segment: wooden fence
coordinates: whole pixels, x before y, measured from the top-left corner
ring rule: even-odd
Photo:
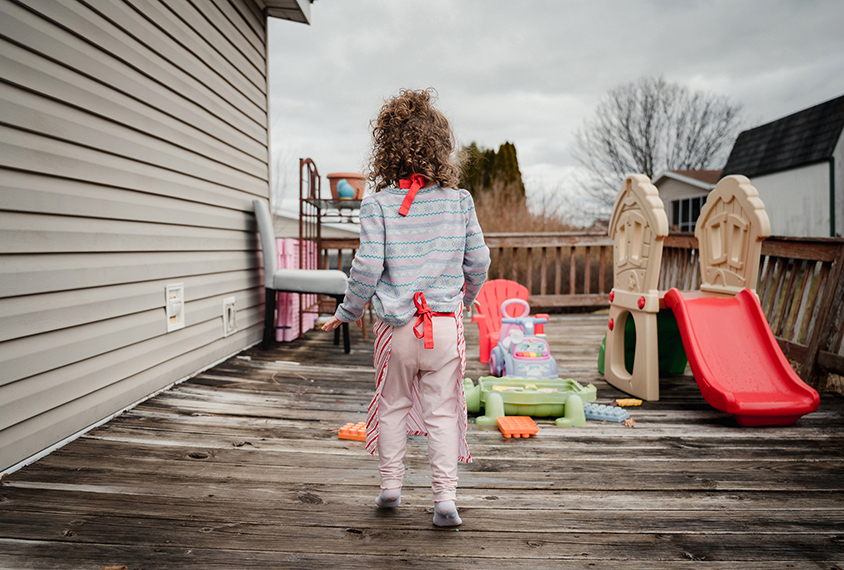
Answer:
[[[531,293],[530,304],[538,308],[589,307],[609,307],[608,294],[612,287],[612,240],[604,233],[574,232],[554,233],[506,233],[486,234],[485,239],[491,254],[490,278],[504,278],[519,282],[527,286]]]
[[[841,326],[844,316],[844,240],[770,237],[763,244],[757,292],[771,328],[787,358],[800,364],[799,373],[802,378],[816,384],[816,377],[827,373],[844,374],[844,333]],[[556,233],[497,233],[484,235],[491,254],[489,277],[509,279],[526,285],[531,293],[530,302],[532,309],[609,308],[608,292],[612,289],[612,242],[605,233],[581,232]],[[700,285],[698,244],[693,234],[677,233],[665,237],[659,284],[660,289],[696,290]],[[329,248],[337,268],[346,268],[358,245],[357,240],[322,240],[326,263]]]
[[[814,383],[817,377],[826,373],[844,374],[844,333],[841,326],[844,315],[844,239],[770,237],[763,242],[757,291],[764,313],[787,359],[801,363],[798,372],[803,379]],[[672,234],[665,238],[659,286],[663,290],[675,287],[682,290],[697,289],[700,283],[697,239],[691,234]]]

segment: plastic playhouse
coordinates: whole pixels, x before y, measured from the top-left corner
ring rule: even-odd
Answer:
[[[508,314],[509,307],[514,306],[522,309],[519,316],[502,318],[499,334],[499,340],[489,357],[489,369],[492,376],[509,376],[525,378],[556,378],[558,374],[556,362],[550,353],[550,348],[546,340],[535,335],[535,327],[548,322],[547,317],[529,317],[530,308],[527,302],[521,299],[508,299],[501,304],[501,314]]]
[[[497,419],[502,416],[516,416],[557,417],[555,423],[559,426],[585,426],[584,403],[593,402],[596,398],[596,388],[591,384],[585,387],[571,379],[540,379],[481,377],[476,386],[469,377],[464,379],[464,392],[466,397],[467,411],[477,414],[483,407],[485,414],[475,418],[476,425],[497,425]]]
[[[613,266],[614,278],[603,363],[603,373],[609,384],[644,400],[659,400],[659,372],[678,370],[682,359],[677,358],[678,336],[695,379],[706,401],[717,409],[735,415],[740,426],[791,425],[803,415],[817,410],[820,396],[792,371],[770,329],[755,293],[762,242],[771,232],[764,205],[747,177],[735,175],[724,177],[709,195],[696,224],[695,236],[699,242],[701,287],[699,291],[658,291],[663,240],[668,233],[668,219],[656,189],[643,174],[626,177],[613,210],[608,233],[614,242]]]
[[[684,374],[688,362],[676,318],[671,310],[663,308],[656,315],[656,322],[658,345],[658,353],[657,357],[659,376],[679,375]],[[632,371],[635,358],[636,344],[636,330],[634,318],[627,318],[625,323],[624,336],[624,362],[625,368],[628,372]],[[605,375],[606,335],[599,349],[598,362],[598,373]]]

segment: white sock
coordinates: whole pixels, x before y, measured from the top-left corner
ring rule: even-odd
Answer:
[[[401,501],[401,487],[396,488],[386,489],[381,489],[379,496],[376,499],[377,506],[384,508],[391,508],[399,506]]]
[[[462,522],[457,511],[456,505],[454,500],[436,502],[434,510],[433,524],[437,526],[457,526],[463,523]]]

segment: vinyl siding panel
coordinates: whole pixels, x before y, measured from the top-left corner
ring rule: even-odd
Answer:
[[[263,9],[266,4],[262,1],[259,5],[255,3],[249,3],[245,6],[242,4],[235,4],[234,7],[243,16],[243,20],[248,23],[261,42],[266,41],[266,29],[262,26],[263,18]]]
[[[267,96],[264,23],[250,0],[55,0],[0,0],[0,413],[0,470],[10,467],[188,375],[260,340],[263,314],[260,246],[251,203],[255,197],[268,198]],[[186,328],[167,333],[164,287],[184,283]],[[238,331],[226,337],[223,328],[223,298],[236,297]]]
[[[667,178],[658,185],[659,195],[665,206],[668,212],[671,202],[675,200],[708,194],[707,190],[676,180]]]
[[[132,159],[86,148],[69,142],[44,137],[37,134],[14,129],[0,125],[0,168],[6,167],[32,171],[96,184],[149,192],[235,209],[251,208],[251,200],[258,195],[263,184],[251,186],[252,193],[239,189],[230,188]]]
[[[0,211],[0,254],[9,253],[129,252],[168,251],[220,251],[257,249],[259,241],[256,233],[186,226],[151,223],[120,221]]]
[[[214,67],[229,77],[234,76],[239,72],[244,74],[255,87],[265,94],[264,73],[265,66],[263,48],[241,45],[245,52],[228,36],[222,33],[204,17],[196,18],[195,11],[188,2],[169,1],[164,4],[153,2],[145,2],[146,13],[150,15],[178,41],[185,45],[198,45],[202,50],[203,43],[200,38],[214,46],[214,50],[209,50],[208,60],[214,62]],[[231,82],[236,85],[237,81]]]
[[[248,329],[224,339],[212,342],[216,337],[214,327],[192,328],[193,337],[190,342],[180,343],[179,347],[185,351],[178,356],[160,363],[139,373],[121,377],[121,370],[111,369],[103,374],[109,379],[121,378],[94,392],[50,410],[48,419],[42,415],[31,417],[0,432],[0,456],[7,458],[27,458],[124,408],[169,384],[162,385],[162,378],[180,379],[246,346],[260,341],[260,326],[252,326]],[[261,316],[254,317],[260,325]],[[193,350],[189,350],[191,346],[199,346]],[[45,446],[42,442],[52,442]]]
[[[172,279],[161,280],[15,297],[0,299],[0,342],[75,327],[108,319],[156,309],[163,310],[163,292]],[[257,290],[262,284],[256,271],[233,271],[186,277],[180,281],[184,283],[187,303],[208,297],[229,296],[232,291]],[[188,320],[192,318],[188,312]]]
[[[772,235],[778,235],[804,237],[830,237],[829,163],[825,161],[811,165],[754,177],[749,180],[757,190],[760,198],[764,204],[769,218]]]
[[[209,20],[212,25],[219,28],[219,24],[224,21],[229,26],[236,28],[241,34],[225,34],[242,52],[248,52],[248,46],[252,46],[255,51],[262,54],[266,52],[262,47],[266,42],[266,29],[262,21],[257,18],[254,13],[245,8],[245,4],[241,2],[234,3],[227,0],[211,0],[211,4],[216,7],[223,19],[217,19]],[[176,0],[168,0],[172,3]]]
[[[172,145],[198,154],[259,178],[267,176],[263,162],[264,147],[257,143],[232,146],[193,126],[90,78],[85,77],[57,63],[49,61],[18,46],[0,39],[0,75],[6,81],[27,91],[38,93],[82,110],[87,113],[114,122],[118,122],[126,127],[167,142]]]
[[[142,132],[134,131],[132,138],[127,139],[125,126],[80,110],[69,108],[64,104],[50,99],[32,97],[28,91],[0,83],[0,121],[10,127],[69,142],[89,149],[145,162],[169,170],[236,189],[263,182],[259,177],[240,172],[221,162],[214,161]]]
[[[232,97],[231,102],[242,101],[244,96],[259,109],[266,110],[266,88],[261,70],[251,61],[234,49],[225,50],[233,62],[228,60],[210,46],[220,46],[224,48],[231,45],[224,35],[202,37],[190,28],[191,22],[204,20],[195,20],[187,3],[172,3],[172,11],[157,2],[135,2],[133,6],[111,0],[89,0],[88,4],[104,17],[134,37],[150,50],[165,58],[172,57],[173,63],[183,70],[189,70],[192,76],[205,85],[214,84],[217,75],[222,81],[217,91],[227,97]],[[175,14],[178,9],[185,15],[181,21]]]
[[[169,284],[188,276],[199,276],[228,271],[246,270],[257,271],[259,267],[258,255],[248,255],[244,252],[211,252],[154,252],[120,253],[13,255],[0,256],[0,290],[5,295],[11,296],[71,290],[160,279],[167,279]],[[162,306],[164,306],[164,290],[162,289]]]
[[[257,231],[253,218],[244,217],[240,210],[216,207],[211,205],[173,198],[167,196],[89,184],[84,182],[62,178],[60,185],[53,177],[27,172],[4,170],[0,183],[0,203],[5,211],[32,212],[89,218],[105,218],[114,220],[147,221],[162,224],[171,224],[245,231]]]
[[[176,59],[175,53],[170,59],[160,56],[109,21],[76,0],[55,0],[51,3],[38,0],[17,0],[39,15],[50,20],[56,25],[83,37],[94,47],[138,71],[148,79],[153,79],[161,85],[187,95],[194,102],[231,126],[259,142],[266,129],[266,121],[259,120],[254,113],[258,110],[257,106],[248,104],[247,100],[221,81],[214,86],[222,93],[216,93],[201,79],[194,77],[193,72],[204,77],[200,70],[180,68],[170,60]],[[237,97],[234,101],[223,97]]]
[[[88,374],[73,379],[73,370],[70,365],[95,359],[111,352],[118,352],[125,356],[132,352],[123,349],[131,346],[139,350],[148,343],[161,349],[166,344],[179,342],[185,330],[192,326],[205,326],[222,330],[222,323],[219,317],[224,296],[220,296],[187,303],[187,328],[167,334],[162,308],[90,324],[76,328],[72,339],[61,338],[65,330],[9,341],[0,345],[0,357],[4,362],[4,384],[0,386],[0,431],[31,415],[41,413],[79,394],[79,390],[89,390],[92,385]],[[242,302],[238,316],[244,318],[257,310],[260,296],[257,292],[242,292],[233,292]],[[62,381],[59,385],[46,374],[61,369]],[[21,378],[30,378],[28,382],[17,382]]]
[[[6,40],[20,45],[33,52],[42,60],[55,62],[69,69],[83,81],[86,77],[103,84],[117,93],[133,98],[144,105],[162,112],[187,125],[192,125],[218,139],[247,152],[260,159],[266,154],[267,139],[253,138],[230,126],[197,103],[191,92],[179,92],[170,88],[164,83],[152,79],[130,65],[97,48],[73,33],[41,19],[24,8],[3,0],[0,4],[0,36]]]

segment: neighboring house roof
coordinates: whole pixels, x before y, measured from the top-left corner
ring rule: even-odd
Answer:
[[[719,170],[678,170],[670,171],[674,174],[685,177],[694,179],[707,184],[715,185],[720,178],[722,170],[718,169]]]
[[[677,170],[673,171],[663,171],[654,177],[652,184],[657,185],[666,178],[670,178],[708,191],[714,189],[715,185],[720,177],[722,170]]]
[[[831,157],[844,127],[844,95],[777,120],[740,133],[723,170],[722,175],[739,174],[752,177],[802,166],[822,161]]]

